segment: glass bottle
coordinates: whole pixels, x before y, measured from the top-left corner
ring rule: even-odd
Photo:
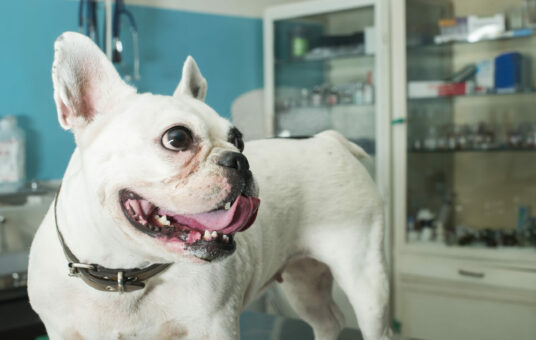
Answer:
[[[17,126],[17,121],[15,116],[7,116],[0,120],[0,192],[13,192],[18,190],[23,186],[25,178],[25,139],[23,130]]]

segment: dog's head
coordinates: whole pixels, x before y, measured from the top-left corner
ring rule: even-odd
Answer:
[[[210,261],[232,254],[236,246],[233,235],[246,229],[254,222],[259,204],[256,187],[246,158],[242,153],[244,145],[239,131],[204,103],[207,85],[194,60],[188,56],[183,68],[182,78],[173,96],[160,96],[147,93],[139,94],[124,82],[99,48],[88,38],[80,34],[68,32],[59,37],[55,44],[55,57],[53,67],[54,98],[56,102],[60,126],[73,131],[80,155],[82,176],[90,192],[95,194],[97,207],[111,216],[115,225],[109,232],[111,236],[127,238],[144,249],[167,258],[197,258]]]

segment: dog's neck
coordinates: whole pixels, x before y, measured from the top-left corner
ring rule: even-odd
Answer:
[[[57,219],[58,227],[63,235],[66,244],[82,263],[90,263],[112,268],[125,268],[144,267],[152,263],[162,262],[162,259],[154,258],[147,254],[133,244],[132,240],[127,239],[121,234],[112,218],[102,207],[94,190],[90,190],[80,166],[80,155],[77,149],[73,154],[65,175],[57,204]]]

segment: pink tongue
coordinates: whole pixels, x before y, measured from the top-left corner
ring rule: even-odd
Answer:
[[[239,196],[230,209],[198,214],[184,215],[170,215],[166,212],[159,212],[173,217],[179,223],[200,230],[219,231],[225,234],[228,234],[247,229],[255,220],[260,202],[258,198],[253,197]]]
[[[130,199],[126,201],[126,207],[131,209],[134,213],[134,217],[140,222],[143,223],[147,223],[147,217],[150,215],[154,208],[153,204],[145,200],[142,200]]]

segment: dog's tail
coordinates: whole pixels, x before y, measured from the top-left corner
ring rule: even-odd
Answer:
[[[315,135],[315,137],[327,138],[338,141],[342,145],[359,160],[367,160],[371,158],[361,147],[345,138],[342,134],[334,130],[327,130],[322,132]]]

